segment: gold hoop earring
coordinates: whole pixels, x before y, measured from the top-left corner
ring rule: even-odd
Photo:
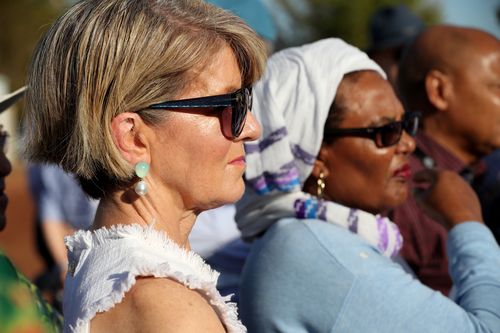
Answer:
[[[320,172],[319,176],[317,180],[317,197],[321,199],[323,198],[324,190],[326,185],[324,179],[325,181],[325,176],[323,172]]]

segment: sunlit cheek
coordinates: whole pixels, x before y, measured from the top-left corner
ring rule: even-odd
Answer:
[[[208,156],[204,156],[209,160],[215,160],[220,162],[224,161],[228,154],[231,148],[232,141],[227,139],[222,132],[220,127],[217,122],[213,119],[209,119],[200,130],[195,141],[197,146],[197,150],[201,152],[205,152]],[[204,154],[200,154],[201,157]]]

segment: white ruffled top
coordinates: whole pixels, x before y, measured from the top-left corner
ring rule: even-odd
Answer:
[[[119,303],[134,284],[138,276],[150,276],[173,279],[189,288],[198,292],[208,300],[225,326],[227,332],[247,332],[245,328],[238,319],[236,304],[228,302],[229,296],[222,297],[216,288],[216,283],[219,273],[211,269],[199,255],[181,248],[162,232],[156,230],[152,227],[143,227],[137,224],[131,225],[118,225],[111,228],[103,228],[93,231],[80,231],[64,239],[68,250],[69,268],[65,283],[63,307],[64,319],[64,332],[72,332],[85,333],[90,332],[90,322],[96,313],[110,310],[114,305]]]

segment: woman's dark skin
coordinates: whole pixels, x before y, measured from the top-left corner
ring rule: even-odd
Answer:
[[[6,224],[6,208],[8,203],[8,199],[5,193],[5,177],[9,175],[12,169],[11,163],[10,163],[5,154],[5,147],[7,136],[6,132],[0,132],[0,231],[4,229]]]

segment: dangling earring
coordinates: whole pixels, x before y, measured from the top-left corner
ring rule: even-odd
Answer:
[[[138,162],[135,166],[135,173],[138,178],[140,178],[140,181],[135,185],[134,189],[136,193],[140,196],[142,196],[146,195],[148,191],[148,187],[146,181],[145,183],[144,179],[148,173],[150,165],[146,162]]]
[[[317,196],[320,200],[321,199],[323,198],[323,194],[325,187],[325,180],[324,182],[325,177],[323,172],[320,172],[319,176],[317,180]]]

